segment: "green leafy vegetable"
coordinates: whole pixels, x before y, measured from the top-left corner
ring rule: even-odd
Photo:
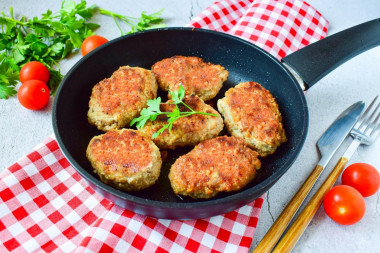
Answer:
[[[148,29],[165,27],[165,24],[160,23],[164,20],[160,17],[161,13],[162,15],[163,9],[157,12],[150,14],[146,14],[146,12],[142,12],[140,17],[136,18],[118,14],[111,11],[110,11],[100,8],[99,10],[101,14],[110,16],[114,19],[115,23],[121,34],[121,36],[139,31],[143,31]],[[119,23],[118,20],[129,26],[130,26],[130,31],[126,33],[124,32]]]
[[[152,121],[156,120],[157,116],[162,115],[166,115],[168,124],[165,125],[155,133],[153,134],[152,138],[157,138],[159,134],[163,132],[167,129],[171,131],[173,123],[180,118],[189,116],[195,114],[199,114],[204,115],[213,116],[217,117],[218,115],[214,114],[195,111],[183,101],[185,95],[185,91],[182,85],[180,85],[178,90],[168,92],[172,95],[172,102],[169,103],[176,105],[173,111],[169,112],[162,112],[160,109],[161,102],[161,98],[159,97],[155,99],[150,100],[149,99],[147,103],[148,107],[142,110],[139,117],[135,118],[131,121],[130,126],[133,126],[136,122],[136,127],[139,129],[145,125],[148,120]],[[181,104],[190,110],[182,113],[178,106],[178,105]]]
[[[22,66],[28,62],[33,61],[39,61],[49,68],[50,78],[48,86],[53,96],[63,76],[59,69],[58,62],[79,49],[84,39],[89,36],[94,34],[94,30],[101,26],[87,21],[100,10],[100,14],[112,16],[121,32],[123,34],[122,30],[116,20],[118,19],[130,25],[131,29],[128,33],[136,32],[163,25],[159,24],[163,19],[159,17],[162,11],[157,12],[149,15],[142,11],[140,18],[136,18],[125,16],[101,9],[95,5],[87,6],[86,0],[81,0],[79,4],[71,0],[63,0],[60,10],[54,13],[49,9],[39,17],[34,17],[28,20],[24,15],[20,19],[16,19],[13,14],[13,8],[11,7],[8,16],[3,12],[0,13],[0,24],[1,28],[0,39],[0,99],[5,99],[16,94],[15,88],[19,79],[18,75]]]
[[[40,17],[42,18],[35,17],[28,19],[23,16],[18,20],[14,18],[12,6],[10,9],[10,16],[1,11],[0,20],[1,29],[0,40],[0,67],[1,71],[0,84],[0,98],[8,98],[16,93],[15,88],[17,84],[19,69],[26,63],[30,61],[39,61],[48,67],[51,77],[48,86],[52,94],[54,94],[62,78],[62,76],[59,70],[55,70],[58,66],[58,61],[64,58],[74,50],[80,47],[83,40],[88,36],[93,34],[93,30],[99,27],[99,25],[87,22],[97,10],[95,4],[87,8],[85,0],[77,3],[71,0],[62,1],[61,9],[54,14],[50,9]]]

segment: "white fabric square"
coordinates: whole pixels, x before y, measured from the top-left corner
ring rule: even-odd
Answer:
[[[42,181],[42,182],[36,185],[38,189],[39,189],[41,193],[45,193],[53,189],[51,187],[46,181]]]
[[[131,245],[122,239],[120,239],[114,249],[117,252],[127,252],[129,249]]]
[[[109,212],[105,215],[104,219],[114,222],[115,222],[119,219],[120,215],[113,212]]]
[[[53,205],[56,210],[58,210],[62,207],[68,204],[59,196],[57,196],[57,197],[53,199],[50,203]]]
[[[44,219],[46,218],[46,214],[45,213],[40,210],[42,209],[38,209],[28,215],[31,217],[36,223],[38,223]]]
[[[96,206],[100,203],[99,202],[95,197],[91,196],[87,198],[83,203],[87,208],[91,210]]]
[[[84,189],[81,184],[77,183],[75,184],[71,187],[69,188],[72,193],[77,196],[78,195],[84,190]]]
[[[223,220],[223,216],[215,216],[210,218],[210,223],[211,223],[219,227],[221,227],[222,222]]]
[[[34,238],[32,238],[26,242],[25,241],[22,245],[22,247],[25,249],[29,252],[34,252],[36,250],[41,248],[41,247]]]
[[[128,225],[128,229],[132,230],[134,233],[138,234],[139,229],[140,230],[142,223],[139,222],[135,220],[131,219]]]
[[[159,222],[165,226],[166,227],[168,227],[170,225],[171,221],[172,220],[166,219],[159,219]]]
[[[50,153],[44,156],[43,157],[44,160],[49,166],[57,162],[57,160],[53,153]]]
[[[17,222],[12,225],[7,227],[7,229],[12,235],[14,237],[25,231],[25,230],[21,224]]]
[[[33,163],[30,163],[30,164],[26,166],[23,168],[25,171],[30,177],[38,173],[39,173],[39,171]]]
[[[234,244],[230,243],[227,243],[225,248],[224,251],[225,252],[238,252],[238,246]]]
[[[244,225],[238,222],[235,222],[234,224],[231,232],[235,234],[236,234],[243,236],[244,234],[245,229],[246,231],[246,225]]]
[[[57,226],[53,224],[54,225],[52,225],[48,228],[43,231],[49,236],[49,238],[53,239],[59,235],[61,234],[61,232],[57,227]]]
[[[60,179],[61,182],[63,182],[70,178],[71,176],[67,171],[63,169],[64,170],[59,171],[56,175],[56,177]]]
[[[107,231],[99,227],[98,228],[97,227],[92,235],[92,237],[99,240],[99,241],[103,241],[108,237],[109,233],[109,231]]]
[[[32,201],[32,199],[26,191],[25,191],[21,193],[17,195],[16,196],[16,197],[22,206],[23,206],[27,203],[31,201]]]
[[[15,177],[13,173],[9,174],[6,177],[2,178],[2,180],[8,187],[12,186],[17,183],[19,183],[19,180]]]
[[[192,232],[194,228],[194,227],[188,225],[184,223],[183,223],[180,228],[179,232],[178,233],[186,237],[189,237],[190,238]]]
[[[0,216],[2,219],[3,215],[5,215],[13,212],[11,212],[11,211],[5,203],[1,203],[3,204],[0,204]]]
[[[74,244],[69,240],[66,241],[68,242],[66,242],[59,247],[62,251],[63,249],[63,252],[73,252],[78,246]]]
[[[215,237],[207,233],[206,232],[203,236],[202,241],[201,239],[201,244],[206,246],[210,248],[211,250],[213,247],[214,243],[216,239]]]
[[[82,219],[75,211],[71,211],[68,215],[65,215],[65,219],[72,225],[76,223],[77,222]]]
[[[172,248],[171,246],[170,252],[175,252],[175,253],[179,252],[183,252],[184,250],[185,249],[181,246],[175,243],[173,243]]]
[[[162,241],[163,235],[154,230],[153,229],[148,239],[148,241],[149,241],[155,244],[156,245],[160,245],[161,241]]]

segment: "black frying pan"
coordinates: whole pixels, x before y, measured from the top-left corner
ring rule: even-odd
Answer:
[[[264,193],[286,172],[296,159],[304,143],[308,128],[308,110],[303,91],[294,77],[283,64],[263,50],[248,42],[233,36],[208,30],[185,28],[166,28],[137,33],[118,38],[96,49],[78,62],[65,77],[56,94],[53,109],[53,126],[59,145],[69,162],[79,173],[97,192],[118,205],[138,213],[159,218],[178,219],[192,219],[209,217],[234,210],[250,202]],[[170,151],[168,160],[163,164],[161,175],[157,183],[150,188],[137,192],[122,192],[101,182],[93,170],[85,155],[85,151],[91,138],[102,133],[87,122],[88,103],[92,87],[101,80],[109,76],[121,66],[126,65],[143,67],[148,69],[157,61],[174,55],[195,56],[202,57],[205,61],[223,65],[229,72],[229,77],[216,99],[223,97],[226,90],[241,82],[248,81],[257,81],[273,94],[279,105],[288,139],[273,155],[262,159],[262,167],[256,179],[240,191],[220,194],[209,200],[196,200],[175,196],[171,189],[168,177],[170,166],[178,156],[190,151],[191,147]],[[363,24],[317,42],[284,58],[284,62],[293,67],[309,88],[317,81],[333,69],[350,58],[380,43],[380,19]]]

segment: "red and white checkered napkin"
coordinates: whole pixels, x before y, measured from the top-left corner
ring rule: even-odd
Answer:
[[[29,252],[36,250],[50,252],[86,251],[93,252],[119,251],[170,252],[245,252],[249,249],[256,226],[263,201],[262,196],[251,203],[232,212],[206,219],[184,221],[156,219],[137,214],[117,206],[98,194],[86,184],[65,159],[54,138],[50,137],[29,154],[0,174],[0,252],[9,251]],[[191,21],[190,26],[207,28],[225,32],[242,37],[262,47],[279,58],[325,36],[328,23],[315,9],[303,1],[295,0],[284,1],[250,0],[236,1],[225,0],[216,2]]]

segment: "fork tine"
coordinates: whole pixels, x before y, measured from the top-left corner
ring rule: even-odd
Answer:
[[[378,112],[378,111],[380,107],[380,102],[377,106],[366,121],[367,125],[366,129],[364,130],[364,134],[365,134],[369,133],[367,132],[373,129],[378,118],[376,115],[379,116],[380,112]],[[374,119],[375,117],[377,118],[375,119]]]
[[[370,112],[372,108],[377,100],[379,96],[378,94],[371,103],[363,114],[362,116],[355,125],[354,128],[358,130],[362,129],[364,127],[368,126],[367,122],[370,116]],[[375,110],[376,112],[376,109]]]
[[[374,122],[372,123],[373,127],[373,128],[370,134],[370,137],[376,139],[378,134],[380,133],[380,112],[379,112]]]
[[[377,100],[378,98],[378,94],[372,101],[370,105],[367,108],[361,117],[356,124],[355,127],[358,129],[366,125],[365,124],[365,123],[368,119],[370,115],[370,110],[371,112],[372,108]]]

